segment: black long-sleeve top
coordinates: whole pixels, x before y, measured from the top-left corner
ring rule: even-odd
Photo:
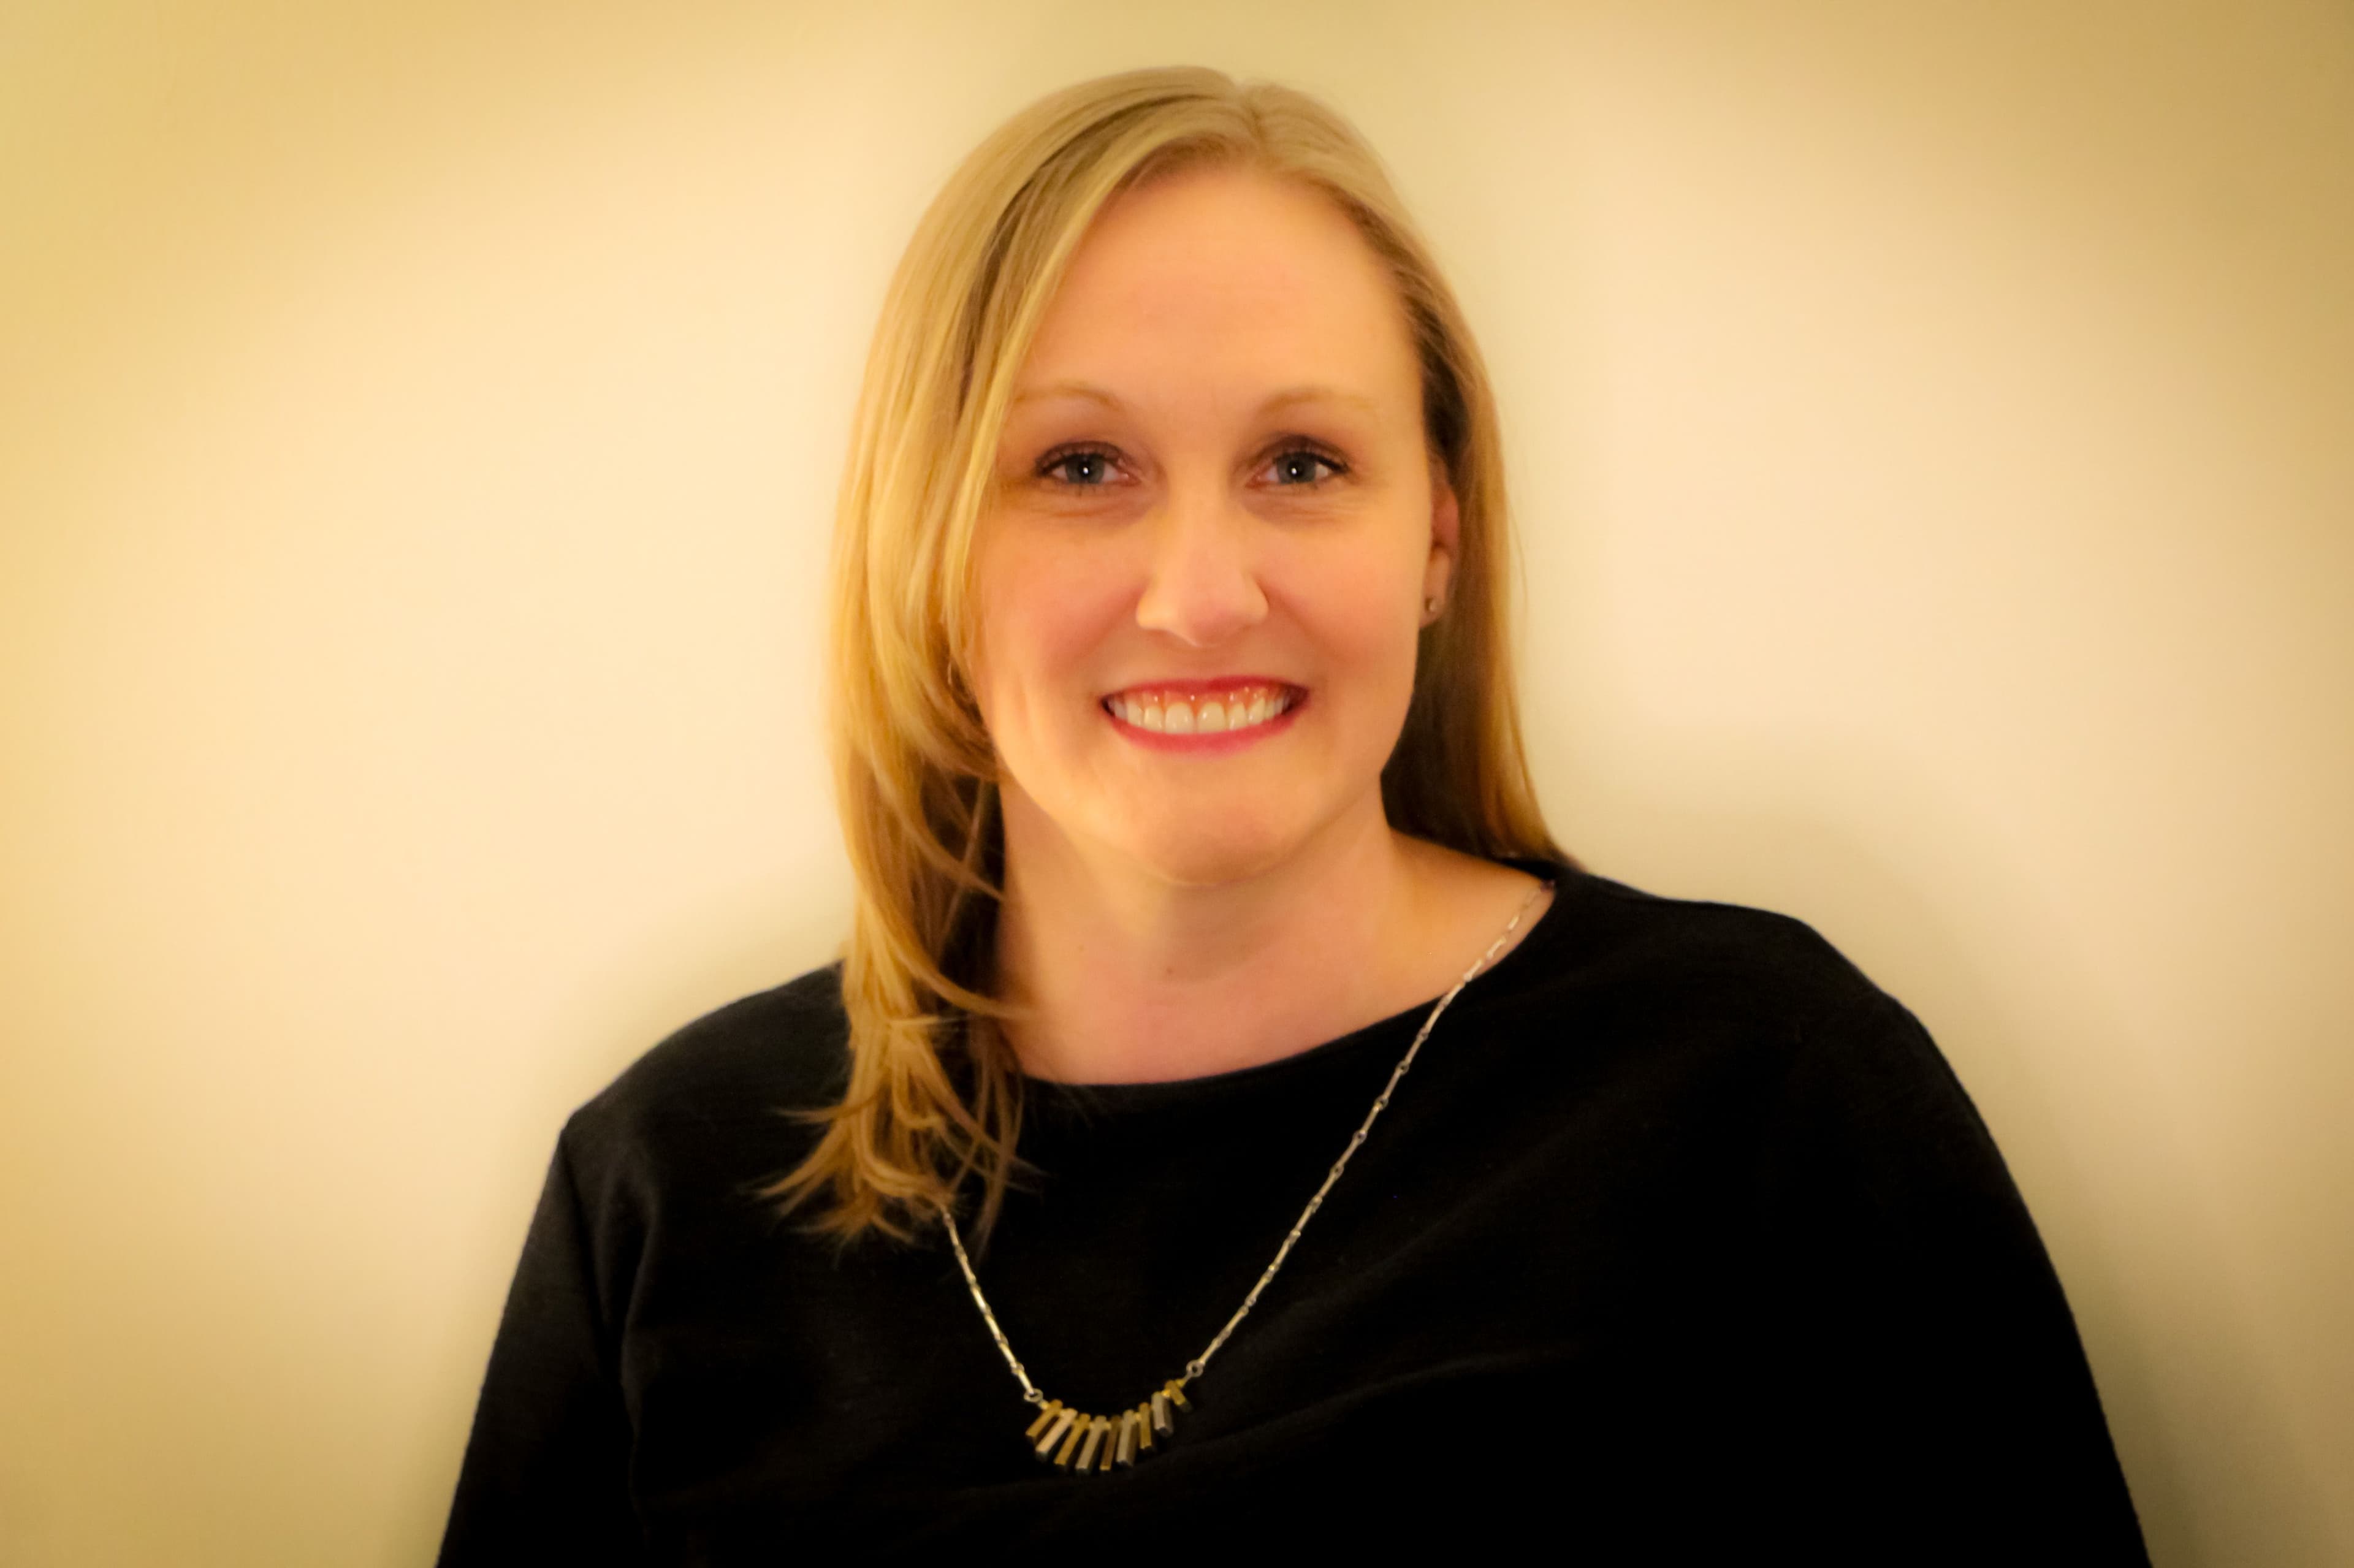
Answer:
[[[1119,1559],[1441,1546],[1614,1563],[1786,1547],[1817,1561],[2146,1563],[2134,1512],[2062,1289],[1988,1130],[1915,1019],[1797,921],[1736,906],[1662,899],[1564,868],[1529,866],[1557,880],[1556,902],[1519,946],[1458,997],[1263,1298],[1196,1383],[1173,1433],[1131,1467],[1079,1476],[1040,1462],[1023,1434],[1033,1419],[940,1235],[837,1250],[777,1217],[751,1189],[792,1167],[814,1134],[779,1110],[832,1103],[844,1078],[846,1026],[831,968],[721,1008],[666,1039],[572,1118],[563,1131],[495,1340],[441,1553],[444,1568],[528,1563],[768,1564],[1036,1546],[1108,1548]],[[1421,1006],[1285,1059],[1204,1079],[1083,1087],[1031,1081],[1021,1150],[1044,1175],[1013,1197],[976,1268],[1007,1338],[1046,1397],[1114,1416],[1180,1374],[1240,1303],[1362,1118],[1428,1011]]]

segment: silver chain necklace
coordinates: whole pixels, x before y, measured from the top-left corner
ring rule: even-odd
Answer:
[[[1206,1366],[1257,1302],[1383,1110],[1445,1010],[1509,941],[1529,910],[1553,884],[1545,881],[1530,894],[1491,945],[1435,1004],[1364,1118],[1242,1303],[1199,1355],[1187,1363],[1182,1376],[1169,1381],[1146,1401],[1116,1415],[1089,1414],[1044,1395],[1034,1384],[1013,1350],[984,1296],[951,1212],[940,1213],[962,1273],[991,1335],[1023,1389],[1025,1402],[1040,1409],[1023,1435],[1038,1458],[1067,1471],[1098,1474],[1131,1465],[1173,1436],[1174,1413],[1192,1409],[1182,1390],[1203,1375]]]

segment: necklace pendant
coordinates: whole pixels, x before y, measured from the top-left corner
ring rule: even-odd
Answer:
[[[1173,1380],[1147,1402],[1112,1416],[1091,1415],[1055,1401],[1048,1401],[1025,1429],[1024,1437],[1040,1461],[1072,1473],[1107,1473],[1117,1467],[1129,1467],[1173,1436],[1173,1410],[1191,1409],[1177,1383]]]

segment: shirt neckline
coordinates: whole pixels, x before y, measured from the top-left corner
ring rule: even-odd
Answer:
[[[1057,1105],[1088,1113],[1143,1110],[1246,1095],[1320,1073],[1336,1062],[1353,1060],[1383,1044],[1395,1049],[1410,1039],[1439,999],[1437,994],[1348,1033],[1263,1063],[1183,1078],[1131,1082],[1077,1082],[1022,1076],[1023,1091]],[[1556,862],[1514,857],[1497,861],[1553,884],[1553,898],[1511,951],[1473,980],[1455,1006],[1498,989],[1490,982],[1527,969],[1532,950],[1553,945],[1566,927],[1563,906],[1586,879],[1582,874]]]

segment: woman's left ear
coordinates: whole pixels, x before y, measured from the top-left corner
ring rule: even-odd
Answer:
[[[1431,492],[1430,544],[1424,582],[1422,624],[1428,625],[1444,613],[1458,557],[1460,527],[1458,505],[1443,461],[1435,455],[1431,459]]]

